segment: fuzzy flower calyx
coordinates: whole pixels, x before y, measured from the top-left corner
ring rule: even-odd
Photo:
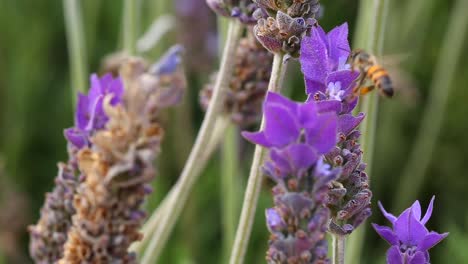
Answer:
[[[257,9],[257,5],[251,0],[207,0],[207,3],[210,8],[219,15],[227,17],[231,17],[237,19],[242,23],[247,24],[255,24],[256,20],[253,15],[256,9]]]
[[[254,15],[258,20],[254,30],[256,36],[262,45],[272,53],[285,53],[293,57],[298,57],[302,39],[310,29],[314,27],[317,23],[315,19],[315,14],[319,11],[319,0],[291,1],[287,0],[283,1],[269,0],[255,0],[260,8],[255,11]]]
[[[372,225],[378,234],[392,246],[387,252],[387,264],[426,264],[430,263],[430,259],[428,250],[443,240],[449,233],[440,234],[436,232],[428,230],[425,226],[432,214],[433,206],[435,197],[432,197],[428,208],[424,216],[422,216],[421,207],[419,201],[414,202],[412,206],[404,211],[397,217],[385,210],[379,201],[379,206],[383,214],[392,224],[392,228],[375,224]]]

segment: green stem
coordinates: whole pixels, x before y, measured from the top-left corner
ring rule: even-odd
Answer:
[[[263,175],[261,172],[261,166],[267,150],[257,144],[255,150],[244,198],[240,220],[237,229],[236,236],[230,259],[230,264],[240,264],[244,262],[244,258],[248,245],[258,200],[260,194]],[[278,92],[280,91],[282,81],[286,66],[283,54],[275,54],[273,64],[271,77],[268,89],[269,91]],[[265,118],[263,118],[261,124],[260,130],[264,128],[265,124]]]
[[[192,149],[187,162],[176,185],[177,194],[168,206],[168,208],[162,216],[142,259],[142,264],[147,264],[154,263],[154,260],[158,258],[174,226],[185,204],[194,184],[198,178],[198,174],[194,173],[200,158],[211,138],[217,118],[222,111],[225,93],[224,92],[228,87],[229,82],[232,76],[236,51],[243,27],[239,22],[234,20],[230,22],[228,36],[224,50],[222,61],[208,109],[193,148]]]
[[[388,12],[389,0],[372,0],[372,8],[361,9],[366,12],[370,12],[374,15],[369,16],[369,14],[359,14],[370,18],[369,22],[361,25],[365,28],[358,28],[357,31],[364,30],[369,32],[365,49],[377,56],[381,55],[383,51],[384,38]],[[363,153],[363,159],[366,164],[367,162],[367,171],[372,176],[373,156],[377,122],[379,97],[378,93],[374,92],[362,98],[361,111],[365,113],[366,117],[360,127],[362,132],[361,145]],[[346,263],[361,263],[360,258],[363,246],[365,233],[365,229],[361,228],[353,232],[349,239],[349,245],[346,251]],[[367,0],[363,0],[360,4],[368,4]]]
[[[87,66],[87,59],[82,18],[81,14],[80,1],[78,0],[63,0],[64,14],[68,46],[71,74],[72,96],[74,104],[76,104],[77,95],[80,91],[82,93],[86,92],[88,71]]]
[[[222,208],[224,251],[225,259],[229,257],[230,252],[234,239],[239,205],[237,197],[240,190],[238,179],[238,173],[239,164],[237,139],[238,141],[238,131],[237,126],[231,125],[225,132],[225,139],[223,147],[222,158],[221,187],[221,195],[220,199],[222,202]]]
[[[136,54],[136,42],[138,35],[138,12],[139,0],[124,0],[123,9],[123,48],[128,54],[132,55]]]
[[[152,213],[151,217],[147,220],[142,229],[143,238],[141,241],[133,243],[129,251],[136,252],[138,256],[141,254],[144,248],[148,243],[158,225],[160,219],[165,212],[172,200],[177,194],[177,185],[173,187],[160,204],[158,208]],[[197,165],[194,169],[194,175],[200,174],[209,160],[212,155],[218,147],[224,136],[224,133],[230,121],[227,117],[218,117],[214,130],[213,135],[209,143],[202,154]]]
[[[333,241],[332,245],[333,255],[333,264],[344,264],[345,262],[345,248],[346,236],[336,235],[338,234],[334,234],[332,235]]]
[[[439,135],[444,118],[450,93],[453,88],[453,80],[457,73],[457,64],[461,61],[464,50],[468,24],[468,16],[466,16],[466,10],[468,10],[468,0],[459,0],[454,7],[451,18],[444,41],[434,73],[434,78],[430,88],[430,94],[418,134],[402,177],[396,198],[396,202],[397,209],[403,208],[416,199],[419,192],[432,157],[436,142]]]

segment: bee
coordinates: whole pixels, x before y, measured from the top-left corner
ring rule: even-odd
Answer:
[[[350,54],[349,60],[352,70],[361,72],[359,77],[358,77],[356,85],[353,90],[353,97],[357,97],[361,95],[364,95],[370,92],[376,88],[378,89],[380,93],[386,97],[392,97],[394,93],[394,88],[390,77],[386,69],[377,63],[376,57],[363,50],[358,49],[354,51]],[[369,80],[373,83],[370,85],[365,85],[365,80]]]

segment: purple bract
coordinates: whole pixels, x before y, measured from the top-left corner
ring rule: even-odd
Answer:
[[[400,216],[396,217],[385,210],[379,201],[379,206],[383,214],[392,224],[392,228],[375,224],[373,226],[377,233],[392,246],[387,253],[387,264],[427,264],[430,260],[428,250],[437,244],[449,235],[446,233],[440,234],[433,231],[429,231],[425,226],[431,216],[433,208],[433,204],[435,197],[433,197],[424,216],[422,218],[420,201],[414,202],[412,206],[404,211]]]
[[[101,129],[103,129],[108,120],[108,118],[103,108],[103,100],[108,95],[112,95],[111,105],[115,105],[121,103],[124,90],[122,81],[119,77],[114,79],[111,74],[106,74],[100,78],[95,74],[90,76],[91,87],[87,96],[80,93],[78,96],[78,101],[75,116],[75,126],[67,129],[64,132],[66,139],[74,146],[79,149],[89,145],[89,138],[94,131]]]
[[[302,72],[304,73],[306,85],[306,93],[318,100],[335,100],[344,101],[347,96],[351,94],[354,82],[360,73],[351,71],[349,66],[346,62],[350,53],[350,46],[348,40],[348,25],[346,23],[335,28],[326,34],[320,26],[314,27],[311,30],[310,36],[304,37],[302,42],[300,59]],[[346,112],[350,112],[355,105],[354,101]]]
[[[270,148],[282,148],[289,146],[297,148],[293,146],[304,145],[298,148],[312,147],[317,154],[323,154],[328,152],[335,145],[337,140],[336,136],[338,124],[338,120],[336,114],[332,112],[321,112],[319,107],[316,102],[301,103],[297,103],[270,91],[267,95],[264,106],[264,111],[266,123],[264,130],[256,133],[247,132],[243,132],[243,136],[252,142]]]

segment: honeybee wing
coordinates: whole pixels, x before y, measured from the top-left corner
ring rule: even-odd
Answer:
[[[387,70],[392,80],[395,91],[398,96],[404,103],[408,105],[412,105],[416,104],[419,100],[420,96],[419,90],[415,80],[408,71],[405,70],[402,66],[403,62],[410,60],[411,54],[409,53],[402,53],[400,54],[395,54],[379,56],[377,59],[380,64]]]

